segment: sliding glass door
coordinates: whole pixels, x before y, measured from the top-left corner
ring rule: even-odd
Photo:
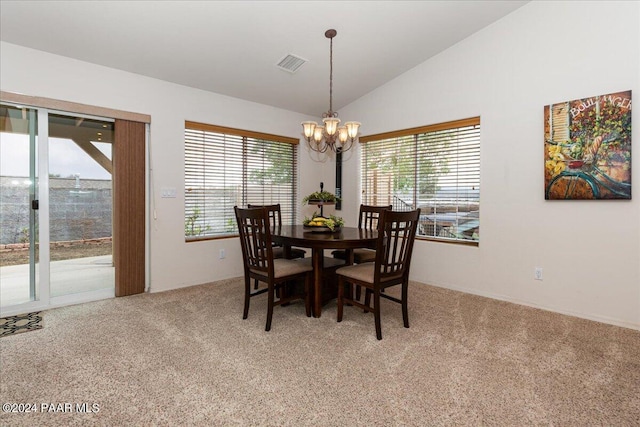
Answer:
[[[8,105],[2,105],[0,113],[0,141],[2,160],[0,169],[1,191],[1,233],[2,263],[0,267],[0,305],[2,312],[35,309],[113,296],[114,292],[114,272],[112,254],[112,165],[113,121]]]
[[[112,254],[112,160],[113,122],[91,118],[49,113],[48,117],[49,131],[48,156],[49,164],[49,218],[50,284],[51,298],[104,289],[114,289],[114,274]]]
[[[39,253],[37,249],[38,210],[37,125],[36,111],[32,109],[1,105],[0,110],[0,261],[0,305],[4,307],[27,303],[37,298],[38,258]]]

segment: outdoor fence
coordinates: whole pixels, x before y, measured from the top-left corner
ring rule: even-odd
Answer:
[[[49,185],[50,189],[49,196],[50,238],[51,242],[96,239],[112,236],[112,180],[97,180],[73,178],[49,178]],[[28,240],[30,202],[29,195],[29,181],[23,177],[5,177],[0,177],[0,244],[22,243]]]

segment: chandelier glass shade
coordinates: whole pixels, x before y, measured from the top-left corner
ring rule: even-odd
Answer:
[[[330,72],[329,111],[323,113],[323,125],[310,121],[302,122],[303,134],[305,139],[312,150],[323,153],[329,149],[335,152],[343,152],[349,150],[357,139],[360,125],[360,123],[355,121],[345,122],[343,126],[340,126],[341,121],[338,117],[338,113],[332,110],[333,61],[332,54],[332,42],[337,33],[333,28],[325,32],[325,37],[330,38]]]

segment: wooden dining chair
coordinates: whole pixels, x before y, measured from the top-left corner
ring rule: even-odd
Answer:
[[[264,208],[253,208],[243,209],[236,206],[234,208],[239,232],[244,264],[245,290],[243,320],[248,317],[250,298],[266,292],[268,296],[267,301],[267,315],[265,331],[270,331],[274,306],[285,304],[298,299],[304,299],[307,318],[311,316],[310,291],[313,268],[301,260],[274,258],[268,209]],[[279,292],[280,297],[276,302],[275,297],[276,291],[284,287],[287,282],[304,278],[304,293],[289,295],[285,292]],[[251,292],[251,279],[267,283],[267,288]]]
[[[247,208],[263,208],[267,210],[269,221],[271,227],[279,227],[282,225],[281,208],[280,204],[262,205],[248,204]],[[290,247],[288,257],[289,259],[305,258],[307,252],[302,249]],[[273,254],[275,258],[285,258],[285,251],[282,246],[274,243]],[[259,280],[254,280],[254,289],[259,289]],[[279,292],[276,293],[279,297]]]
[[[361,204],[359,210],[358,228],[362,230],[377,230],[380,215],[383,211],[392,209],[392,205],[384,206],[374,206]],[[376,251],[368,248],[358,248],[353,250],[353,263],[358,264],[375,261]],[[347,251],[343,250],[333,250],[332,254],[334,258],[341,259],[347,261]],[[355,299],[360,300],[361,294],[361,290],[360,286],[355,286]]]
[[[420,209],[407,212],[383,211],[380,215],[376,245],[376,254],[375,261],[343,267],[337,270],[338,280],[338,298],[337,321],[341,323],[343,316],[343,308],[345,303],[361,308],[366,312],[373,311],[375,322],[377,340],[382,340],[380,316],[380,299],[384,298],[401,304],[404,327],[409,328],[408,313],[408,280],[412,251],[420,215]],[[364,305],[350,296],[345,296],[344,288],[346,283],[363,286],[366,290]],[[386,293],[381,293],[382,289],[401,284],[401,295],[399,299]],[[373,294],[373,308],[369,305]]]
[[[392,209],[392,205],[384,206],[373,206],[360,204],[359,215],[358,228],[365,230],[376,230],[377,228],[380,215],[383,211]],[[357,264],[368,262],[373,262],[375,259],[375,250],[365,248],[353,249],[353,262]],[[335,258],[346,260],[346,250],[333,250],[331,255]]]
[[[280,204],[263,205],[248,204],[247,207],[250,208],[265,208],[268,213],[270,225],[273,227],[278,227],[282,225],[281,206]],[[293,259],[300,258],[304,258],[307,252],[302,249],[290,247],[289,258]],[[274,244],[274,258],[284,258],[284,249],[282,246]]]

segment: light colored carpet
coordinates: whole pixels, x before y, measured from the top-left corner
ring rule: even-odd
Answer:
[[[1,426],[91,425],[181,425],[392,426],[486,425],[635,426],[640,425],[640,332],[415,283],[410,284],[410,329],[403,328],[400,306],[383,299],[382,322],[383,341],[376,341],[372,315],[347,306],[342,324],[336,323],[336,302],[327,303],[320,319],[305,317],[303,304],[275,308],[272,331],[265,333],[266,297],[253,298],[248,320],[242,320],[242,280],[236,279],[177,290],[102,301],[46,311],[44,329],[0,339],[1,402],[36,403],[39,412],[26,414],[1,413]],[[98,404],[98,413],[41,413],[41,404]]]

